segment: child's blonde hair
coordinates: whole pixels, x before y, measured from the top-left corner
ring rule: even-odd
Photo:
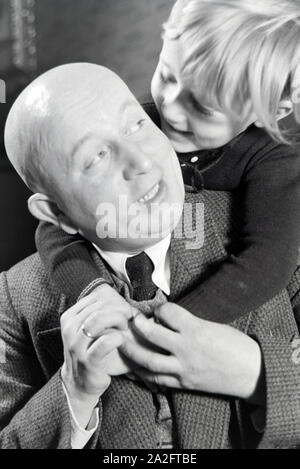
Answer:
[[[165,34],[172,39],[179,39],[182,45],[182,54],[183,64],[182,68],[183,78],[198,98],[204,100],[210,107],[228,112],[242,119],[249,111],[249,106],[273,138],[281,142],[288,143],[284,132],[279,126],[277,117],[280,101],[284,99],[292,99],[296,119],[300,124],[300,0],[177,0],[168,21],[164,26]]]

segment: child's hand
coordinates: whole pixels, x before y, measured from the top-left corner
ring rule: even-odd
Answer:
[[[251,338],[239,331],[229,326],[201,320],[182,308],[172,303],[168,303],[156,309],[155,315],[159,323],[147,319],[141,314],[136,317],[133,322],[134,333],[139,336],[141,340],[133,342],[126,340],[120,347],[123,354],[130,360],[137,365],[136,372],[142,379],[163,387],[230,395],[245,399],[261,398],[255,394],[261,377],[263,381],[262,357],[259,345]],[[165,352],[153,351],[150,346],[156,346]],[[147,346],[142,344],[141,339],[146,340]]]

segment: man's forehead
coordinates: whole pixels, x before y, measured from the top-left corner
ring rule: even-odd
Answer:
[[[144,111],[140,104],[134,98],[129,95],[126,99],[116,102],[115,98],[112,103],[111,101],[104,99],[95,99],[81,106],[77,106],[73,107],[64,115],[63,119],[67,125],[68,128],[73,127],[71,130],[72,135],[75,132],[77,138],[79,130],[81,135],[83,134],[91,135],[96,132],[99,136],[102,128],[104,134],[106,130],[114,129],[115,131],[123,129],[127,123],[131,123],[131,118]]]
[[[114,111],[111,106],[104,107],[103,104],[97,109],[95,113],[90,114],[90,122],[85,121],[86,126],[80,126],[78,131],[74,132],[71,144],[72,149],[69,153],[72,161],[76,154],[80,149],[94,140],[98,140],[100,136],[106,137],[108,132],[112,130],[116,131],[121,130],[126,130],[126,124],[132,124],[130,117],[134,116],[136,112],[144,111],[140,104],[136,101],[134,97],[129,95],[128,97],[121,102],[117,103]]]
[[[94,67],[90,70],[84,66],[76,68],[74,72],[67,66],[61,68],[61,72],[52,76],[51,71],[49,76],[46,75],[35,87],[34,94],[35,104],[42,99],[50,102],[51,110],[53,113],[57,109],[65,112],[72,111],[76,112],[76,108],[84,110],[86,108],[95,108],[102,109],[102,115],[107,115],[122,111],[136,100],[127,86],[120,77],[113,72],[103,67]],[[51,98],[45,100],[49,96]]]
[[[136,101],[136,99],[128,87],[123,81],[120,77],[114,74],[106,73],[101,73],[101,71],[98,75],[96,74],[93,80],[95,82],[89,86],[88,81],[86,91],[92,93],[92,89],[94,89],[98,99],[99,103],[105,107],[109,106],[113,106],[115,108],[123,108],[128,102],[132,102]]]
[[[73,134],[72,129],[76,134],[80,128],[80,133],[91,131],[98,129],[100,125],[106,126],[106,125],[114,127],[119,124],[122,124],[124,120],[134,112],[142,109],[142,108],[125,84],[121,80],[121,86],[107,86],[107,90],[101,86],[97,88],[88,86],[84,87],[72,93],[72,89],[66,96],[56,97],[52,103],[53,114],[57,115],[57,127],[62,128],[68,128]]]
[[[125,114],[130,111],[141,107],[134,96],[131,93],[125,84],[123,87],[109,86],[105,89],[102,87],[97,88],[88,87],[73,95],[73,97],[71,92],[65,101],[63,98],[64,103],[57,101],[57,105],[63,112],[63,114],[67,113],[69,117],[77,117],[80,119],[81,115],[86,120],[87,116],[98,121],[104,121],[109,122],[112,120],[118,120]]]
[[[134,97],[134,96],[129,93],[118,95],[114,94],[116,93],[112,93],[108,96],[100,96],[98,100],[93,103],[98,107],[99,117],[104,119],[110,117],[117,118],[133,110],[141,108],[141,106]]]

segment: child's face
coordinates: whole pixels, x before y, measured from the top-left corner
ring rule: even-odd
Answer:
[[[249,117],[246,122],[234,121],[232,117],[222,112],[210,108],[209,103],[199,102],[190,89],[187,88],[183,82],[181,75],[180,51],[180,43],[178,39],[170,39],[165,37],[163,47],[159,62],[152,81],[152,93],[153,97],[162,119],[162,130],[169,138],[174,148],[178,152],[187,152],[202,149],[208,149],[217,148],[226,144],[242,131],[255,120],[253,116]],[[205,90],[199,94],[205,95]]]

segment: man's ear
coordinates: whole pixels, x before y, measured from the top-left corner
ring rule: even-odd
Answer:
[[[35,193],[28,201],[28,207],[31,214],[36,218],[41,221],[45,221],[57,226],[58,226],[67,233],[71,235],[74,235],[78,233],[78,231],[73,225],[66,215],[59,209],[56,203],[52,201],[49,197],[45,195],[40,193]]]
[[[276,117],[277,121],[279,121],[292,114],[294,109],[293,104],[291,100],[285,99],[287,100],[282,100],[279,104],[278,112]],[[255,123],[256,127],[261,128],[265,127],[264,126],[258,119]]]

